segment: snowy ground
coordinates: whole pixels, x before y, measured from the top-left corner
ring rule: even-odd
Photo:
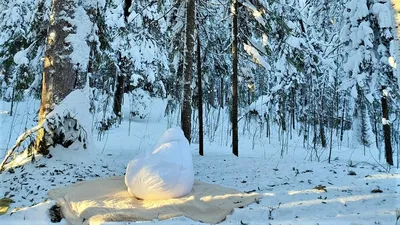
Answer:
[[[347,224],[351,225],[366,224],[396,224],[396,209],[400,209],[400,171],[392,168],[388,174],[384,168],[376,163],[377,155],[369,149],[364,157],[362,148],[354,149],[335,146],[333,154],[336,159],[333,163],[309,161],[306,156],[309,152],[302,147],[301,141],[290,141],[288,153],[280,158],[280,145],[275,134],[271,139],[271,144],[263,138],[257,138],[254,150],[252,146],[253,138],[242,135],[240,140],[240,158],[231,155],[229,146],[222,146],[218,143],[206,142],[204,157],[198,156],[197,144],[192,144],[193,159],[196,173],[196,179],[229,187],[248,192],[256,191],[264,196],[260,202],[241,209],[237,209],[220,225],[267,224]],[[166,120],[159,121],[155,119],[151,121],[132,121],[129,128],[129,121],[124,120],[120,127],[105,133],[101,140],[96,140],[98,133],[94,132],[95,145],[86,150],[72,150],[59,147],[51,151],[52,159],[39,158],[34,164],[29,163],[1,174],[0,196],[10,197],[15,201],[6,215],[0,216],[0,225],[39,224],[51,224],[47,211],[55,202],[47,198],[47,191],[52,188],[64,186],[78,181],[123,174],[128,161],[141,151],[152,147],[168,126]],[[38,102],[19,103],[16,116],[12,117],[2,112],[8,110],[8,104],[0,102],[0,155],[4,156],[4,150],[10,147],[21,132],[35,124],[32,118],[36,115],[35,108]],[[203,224],[183,217],[162,221],[153,221],[149,223],[176,225]],[[379,189],[383,193],[370,193],[375,189]],[[135,223],[107,223],[117,225]],[[322,161],[326,159],[326,151],[322,156]],[[8,142],[11,130],[11,143]],[[58,224],[67,224],[65,220]]]

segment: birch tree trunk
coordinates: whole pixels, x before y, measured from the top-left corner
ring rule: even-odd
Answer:
[[[68,94],[74,90],[74,86],[76,79],[76,72],[69,56],[72,52],[72,47],[69,42],[66,41],[66,38],[69,34],[74,33],[75,28],[67,21],[73,16],[75,7],[75,0],[53,0],[53,3],[50,18],[50,23],[47,36],[44,63],[44,69],[42,79],[42,83],[41,104],[39,114],[39,124],[43,123],[46,117],[54,108],[54,106],[61,102]],[[48,154],[48,150],[45,138],[45,133],[44,129],[40,129],[36,138],[36,149],[37,153],[45,155]]]

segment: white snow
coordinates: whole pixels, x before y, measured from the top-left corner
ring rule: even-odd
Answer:
[[[266,95],[265,95],[258,97],[258,99],[249,105],[249,110],[256,110],[261,116],[264,115],[265,112],[267,112],[268,103],[272,102],[271,101],[270,97]]]
[[[26,58],[27,50],[28,49],[25,49],[20,51],[15,54],[13,60],[14,58],[14,62],[18,65],[28,65],[29,63],[29,61],[27,57]]]
[[[334,134],[332,149],[332,163],[327,163],[329,149],[319,148],[313,149],[310,143],[303,144],[303,138],[296,135],[304,129],[299,127],[289,136],[289,132],[283,134],[277,126],[271,125],[271,136],[265,137],[266,122],[239,120],[239,157],[232,156],[230,144],[231,134],[228,109],[209,109],[205,107],[205,119],[207,134],[205,140],[205,157],[198,156],[197,133],[197,124],[193,123],[193,143],[185,148],[193,159],[194,178],[248,192],[257,192],[265,196],[261,201],[240,209],[236,209],[220,225],[308,224],[313,225],[344,224],[348,225],[369,224],[395,224],[400,201],[398,180],[400,170],[392,167],[389,171],[380,152],[373,143],[370,147],[361,146],[359,140],[361,119],[354,119],[352,131],[345,131],[342,143]],[[89,90],[73,92],[49,115],[71,113],[94,139],[86,151],[77,145],[67,149],[57,146],[51,149],[51,160],[38,155],[34,164],[24,155],[20,156],[20,166],[0,174],[0,193],[15,200],[8,213],[0,217],[0,225],[36,224],[54,224],[49,221],[48,210],[55,202],[48,199],[47,190],[81,181],[111,176],[123,176],[130,160],[145,152],[152,153],[168,149],[179,150],[173,136],[157,143],[158,138],[170,127],[179,126],[179,109],[165,118],[167,100],[151,97],[149,93],[139,88],[129,94],[125,94],[122,109],[123,119],[121,124],[106,131],[91,130],[97,126],[95,119],[104,118],[113,110],[90,115]],[[294,33],[284,41],[289,47],[281,50],[288,55],[287,49],[307,49],[319,57],[317,61],[330,69],[323,68],[324,75],[333,85],[335,75],[340,81],[340,92],[349,93],[352,97],[346,104],[350,113],[355,109],[355,101],[358,97],[357,85],[364,90],[364,96],[371,103],[380,97],[380,93],[374,89],[381,81],[378,73],[370,73],[362,69],[362,63],[376,64],[385,62],[395,69],[398,58],[398,46],[374,46],[374,33],[369,22],[363,20],[371,13],[375,14],[379,22],[381,35],[385,37],[392,35],[389,28],[393,25],[390,13],[390,1],[381,1],[368,10],[367,0],[349,0],[344,15],[349,22],[344,24],[339,36],[342,43],[349,41],[349,49],[342,49],[350,56],[344,59],[334,56],[324,57],[319,51],[336,53],[334,43],[318,42],[312,39],[300,38]],[[111,1],[106,13],[105,23],[112,32],[112,51],[119,51],[130,60],[134,69],[130,82],[135,86],[142,82],[159,82],[158,75],[168,71],[162,69],[172,65],[176,71],[181,55],[175,54],[171,65],[165,50],[168,46],[159,46],[158,40],[151,39],[143,18],[158,20],[162,35],[181,31],[185,24],[180,20],[167,32],[168,17],[162,19],[163,13],[154,5],[132,12],[126,24],[123,17],[123,0]],[[9,116],[10,102],[0,101],[0,156],[5,153],[22,132],[36,125],[35,119],[40,102],[29,98],[14,105],[14,117]],[[273,73],[275,80],[264,81],[274,84],[267,91],[286,91],[291,84],[287,77],[301,78],[302,73],[297,73],[285,57],[280,57],[274,62],[264,55],[264,47],[274,47],[276,39],[260,33],[258,37],[252,37],[244,45],[244,49],[256,63]],[[98,41],[92,36],[96,29],[91,22],[84,7],[79,6],[71,22],[76,28],[76,33],[69,35],[67,39],[73,47],[72,62],[82,69],[86,69],[90,50],[87,41]],[[14,27],[23,35],[28,19],[32,14],[10,1],[10,11],[0,12],[0,24]],[[279,105],[274,103],[273,95],[263,95],[240,111],[257,109],[262,121],[265,111],[279,109]],[[148,224],[153,223],[169,225],[204,225],[188,218],[180,217],[163,221],[108,223],[103,225]],[[264,24],[269,15],[259,10],[250,1],[244,0],[244,4],[259,24]],[[29,65],[28,51],[22,50],[15,54],[13,59],[16,65]],[[296,5],[296,1],[275,1],[274,12],[278,15],[285,13],[283,5]],[[79,1],[80,5],[105,7],[106,0]],[[252,64],[239,67],[244,75],[253,75],[251,70],[259,67]],[[0,78],[3,95],[10,96],[13,90]],[[12,32],[1,32],[0,46],[12,37]],[[318,21],[313,21],[311,16],[303,19],[309,27],[318,27]],[[120,28],[129,29],[133,28],[140,32],[126,36]],[[336,60],[344,60],[345,64],[336,71]],[[311,8],[309,1],[301,0],[299,6]],[[287,26],[298,30],[298,22],[289,22]],[[163,160],[170,156],[174,156],[171,161],[178,159],[180,154],[172,154],[158,159]],[[184,5],[179,10],[178,17],[184,17]],[[330,18],[340,25],[341,15],[335,15],[340,18]],[[105,95],[100,95],[100,101],[109,101]],[[391,123],[388,119],[382,118],[382,125]],[[378,187],[383,193],[370,193]],[[311,9],[314,13],[323,7],[319,6]],[[367,132],[371,139],[372,129],[370,125]],[[389,89],[382,91],[385,96],[389,95]],[[323,48],[319,50],[312,49],[314,45]],[[169,165],[164,170],[177,168]],[[393,123],[396,116],[389,115]],[[347,175],[353,170],[357,175]],[[308,68],[310,75],[316,72]],[[39,75],[34,82],[41,81]],[[340,77],[344,70],[346,77]],[[318,185],[326,186],[317,190]],[[64,219],[60,224],[68,224]],[[269,72],[264,76],[269,79]],[[280,154],[287,147],[287,152]]]
[[[301,38],[298,38],[293,36],[289,36],[286,41],[286,43],[290,45],[291,47],[296,48],[300,50],[301,48],[300,46],[301,42]]]
[[[389,96],[389,90],[387,89],[385,89],[382,91],[384,96]]]
[[[372,11],[378,18],[379,26],[382,28],[388,28],[392,27],[393,23],[392,14],[389,7],[390,7],[389,2],[383,4],[381,3],[375,3],[372,7]]]
[[[385,118],[382,118],[382,124],[385,125],[390,125],[390,121]]]
[[[70,55],[71,61],[75,66],[79,65],[78,68],[79,70],[86,71],[89,60],[90,52],[90,48],[87,43],[89,36],[92,32],[93,26],[88,15],[87,15],[86,11],[82,6],[78,6],[74,14],[74,18],[70,21],[72,25],[76,27],[76,33],[70,34],[66,37],[66,41],[71,43],[73,52]]]
[[[396,218],[395,209],[399,207],[399,196],[395,180],[398,179],[399,170],[393,168],[390,172],[385,173],[382,160],[378,161],[378,150],[374,148],[367,148],[367,154],[363,156],[363,147],[359,145],[347,147],[352,138],[351,133],[345,132],[344,143],[335,142],[333,146],[333,160],[331,164],[326,163],[327,151],[321,151],[321,162],[309,161],[310,150],[301,146],[302,140],[295,137],[289,144],[289,154],[280,157],[281,146],[277,132],[273,132],[270,141],[258,130],[259,126],[252,126],[249,134],[242,133],[242,127],[240,129],[239,158],[232,156],[228,137],[221,128],[227,128],[229,121],[226,114],[223,119],[214,124],[216,128],[214,143],[206,139],[204,157],[197,156],[198,148],[196,143],[191,143],[195,175],[196,179],[229,187],[244,191],[255,191],[265,196],[261,201],[241,209],[237,209],[220,225],[237,225],[242,223],[253,224],[326,224],[395,224]],[[123,120],[121,125],[108,131],[103,139],[95,141],[97,148],[93,148],[88,151],[81,149],[74,151],[60,147],[51,150],[52,159],[37,157],[37,161],[14,169],[15,173],[3,172],[1,178],[0,189],[8,196],[12,195],[16,202],[11,205],[11,211],[0,217],[0,224],[14,225],[25,224],[51,224],[47,211],[55,202],[48,200],[46,194],[49,189],[66,185],[79,181],[124,174],[128,162],[141,152],[154,149],[158,139],[169,126],[166,118],[160,121],[149,121],[145,123],[132,121],[130,134],[128,120]],[[23,122],[28,118],[32,118],[36,115],[35,107],[27,107],[33,101],[26,101],[18,107],[15,118],[17,126],[12,127],[12,140],[24,130]],[[182,216],[171,220],[130,223],[105,223],[114,225],[151,223],[174,225],[203,224]],[[0,150],[6,149],[9,129],[1,129]],[[5,114],[0,114],[1,128],[11,128],[12,118]],[[264,108],[267,99],[260,98],[253,106]],[[71,103],[83,97],[83,93],[77,92]],[[8,110],[8,103],[0,102],[0,110]],[[162,114],[165,109],[154,106],[152,110]],[[326,191],[313,189],[319,185],[326,186]],[[76,106],[78,113],[80,108],[88,108],[84,103]],[[381,189],[383,193],[370,193],[375,188]],[[350,170],[356,172],[355,176],[347,175]],[[29,119],[28,124],[35,125],[34,121]],[[240,127],[245,124],[241,119]],[[60,224],[67,224],[64,219]],[[95,138],[100,134],[94,132]],[[254,144],[254,149],[248,147]],[[348,160],[352,161],[350,168]],[[37,167],[42,164],[46,167]]]
[[[122,112],[123,118],[129,120],[133,120],[136,122],[155,122],[160,121],[164,115],[167,102],[165,99],[157,98],[151,98],[148,92],[147,92],[142,89],[135,89],[129,94],[124,94],[124,104],[122,107]],[[131,114],[134,113],[135,115]]]
[[[251,56],[252,56],[254,61],[258,64],[259,64],[265,68],[265,69],[270,70],[271,68],[270,66],[259,53],[257,49],[250,45],[244,43],[244,50]]]
[[[371,28],[370,27],[370,23],[367,21],[362,21],[358,26],[354,27],[351,28],[350,39],[352,40],[353,46],[353,47],[357,47],[362,41],[368,47],[373,47],[372,40],[373,36],[373,32]]]
[[[351,96],[355,99],[357,99],[358,95],[358,94],[357,90],[356,85],[354,85],[351,90]]]
[[[348,12],[349,16],[351,19],[351,24],[354,26],[358,25],[359,21],[357,20],[360,20],[367,16],[369,13],[366,0],[351,0],[346,6],[349,10],[350,8],[350,12]]]
[[[391,67],[395,69],[396,69],[396,67],[397,65],[395,60],[394,57],[390,56],[388,59],[388,62]]]
[[[264,32],[262,35],[262,44],[263,46],[267,46],[268,44],[268,37]]]
[[[371,93],[367,93],[369,94],[365,94],[367,95],[365,96],[369,103],[373,103],[375,98],[374,97]]]
[[[54,201],[46,200],[35,205],[28,207],[24,207],[14,210],[12,216],[0,216],[0,220],[2,224],[7,225],[48,225],[52,224],[48,216],[48,211],[51,206],[56,203]],[[68,225],[67,220],[63,220],[57,225]]]
[[[262,25],[265,25],[266,23],[266,22],[263,17],[263,12],[262,12],[255,7],[252,3],[247,0],[242,3],[242,4],[247,7],[248,10],[251,11],[253,16],[256,21]],[[231,8],[233,14],[233,7],[232,9]]]
[[[90,106],[89,99],[89,94],[87,90],[75,90],[68,95],[67,95],[65,99],[61,101],[59,105],[56,106],[54,110],[47,115],[47,118],[58,118],[58,116],[64,117],[68,114],[78,121],[78,124],[85,130],[87,138],[88,148],[95,148],[94,143],[92,139],[92,116],[89,111]]]

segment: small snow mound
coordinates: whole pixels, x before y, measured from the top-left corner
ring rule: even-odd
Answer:
[[[90,105],[89,100],[89,98],[83,90],[79,89],[73,91],[64,98],[47,117],[51,117],[52,116],[56,113],[60,115],[62,115],[68,112],[75,116],[73,117],[78,120],[81,124],[82,125],[87,125],[83,128],[89,127],[88,128],[92,127],[90,125],[90,118],[91,118],[89,110]]]
[[[392,27],[392,15],[390,11],[388,3],[383,3],[385,4],[379,3],[375,3],[372,8],[373,13],[377,16],[380,28],[388,28]]]
[[[260,115],[263,115],[266,111],[267,113],[267,105],[270,101],[271,100],[269,96],[265,95],[262,95],[254,102],[250,104],[249,109],[249,110],[253,110],[257,111]]]
[[[74,16],[75,18],[71,21],[76,28],[76,33],[69,34],[66,39],[67,42],[71,43],[72,47],[73,47],[73,51],[70,55],[71,60],[74,65],[79,65],[79,69],[86,70],[89,61],[90,49],[87,43],[87,40],[92,31],[93,24],[90,21],[90,19],[83,7],[78,7],[75,12]]]
[[[92,146],[94,143],[92,139],[91,127],[92,123],[92,117],[89,111],[90,105],[88,94],[86,91],[79,89],[73,91],[62,100],[54,109],[54,110],[47,115],[46,118],[51,118],[57,115],[62,116],[67,116],[68,114],[78,121],[79,125],[86,131],[87,137],[87,142],[89,146]]]
[[[28,65],[29,63],[29,61],[27,57],[26,56],[27,53],[26,50],[22,50],[20,51],[15,54],[13,59],[16,64],[19,65]]]
[[[289,36],[286,41],[287,44],[294,48],[301,49],[301,44],[302,40],[299,38],[293,36]]]

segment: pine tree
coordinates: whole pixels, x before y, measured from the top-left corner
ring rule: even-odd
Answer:
[[[195,20],[195,0],[187,0],[186,24],[186,28],[185,47],[184,55],[185,59],[184,64],[184,90],[182,106],[181,117],[181,126],[186,138],[191,142],[191,116],[192,112],[191,103],[192,96],[191,92],[192,68],[193,62],[194,42]]]
[[[74,33],[74,26],[67,20],[74,14],[75,4],[75,0],[69,0],[63,1],[58,0],[53,1],[51,18],[54,20],[50,22],[46,43],[46,50],[44,62],[44,69],[42,83],[41,105],[39,115],[39,124],[44,122],[47,115],[52,111],[54,106],[60,102],[73,90],[76,77],[76,73],[73,65],[69,57],[73,50],[67,40],[68,35]],[[41,129],[38,133],[36,143],[38,153],[45,155],[49,153],[48,150],[49,144],[47,139],[45,130]],[[66,27],[71,29],[63,29]]]
[[[394,38],[395,37],[394,20],[390,9],[391,9],[390,1],[380,0],[370,6],[371,16],[370,14],[371,25],[374,32],[374,48],[377,54],[378,61],[374,65],[374,71],[373,76],[381,86],[380,88],[378,83],[376,89],[381,88],[382,92],[381,97],[382,113],[383,135],[385,150],[385,157],[388,164],[393,166],[393,158],[390,123],[389,116],[389,109],[397,106],[390,101],[391,94],[395,99],[400,97],[399,90],[400,86],[396,85],[397,81],[393,66],[391,63],[396,58]],[[375,98],[375,102],[379,102],[379,94],[378,90]],[[379,111],[376,108],[375,111]]]
[[[369,20],[369,6],[366,0],[357,1],[353,0],[346,4],[346,9],[344,13],[345,20],[345,24],[342,29],[341,34],[341,39],[346,42],[345,52],[348,53],[346,57],[346,62],[344,65],[344,70],[349,76],[349,82],[346,83],[347,87],[356,103],[350,106],[353,108],[354,123],[353,121],[353,130],[357,131],[358,141],[363,145],[368,147],[371,143],[371,124],[368,111],[368,102],[372,102],[371,90],[373,91],[374,87],[370,87],[373,70],[373,64],[377,62],[376,58],[372,51],[374,44],[373,30],[371,28],[371,24]]]
[[[202,62],[201,55],[201,46],[200,35],[198,32],[197,37],[197,44],[196,53],[197,59],[196,57],[197,65],[197,82],[198,94],[197,92],[198,100],[198,112],[199,120],[199,154],[203,156],[204,154],[204,144],[203,117],[203,91],[202,84],[203,86],[202,77],[202,65],[201,60]],[[199,33],[199,29],[197,29],[198,31]]]
[[[232,103],[231,114],[232,130],[232,151],[234,155],[238,156],[238,141],[239,143],[238,136],[238,0],[233,0],[232,3],[231,13],[232,19],[232,40],[233,38],[232,47]]]
[[[2,2],[2,7],[6,8],[0,11],[0,27],[2,31],[0,34],[0,71],[3,71],[4,77],[0,78],[4,90],[0,92],[0,97],[7,101],[17,100],[18,102],[24,98],[24,92],[38,94],[39,90],[39,84],[41,77],[42,70],[41,59],[43,55],[44,41],[45,34],[47,30],[48,19],[45,15],[48,9],[43,1],[10,1]]]

